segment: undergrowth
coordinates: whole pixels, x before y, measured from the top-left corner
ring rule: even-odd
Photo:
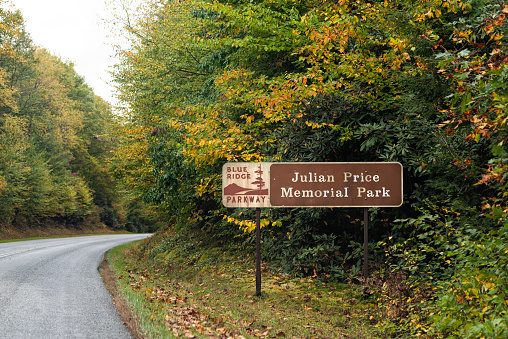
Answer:
[[[381,323],[385,315],[384,309],[373,296],[367,296],[359,285],[335,283],[313,277],[297,278],[282,274],[271,268],[265,261],[262,265],[262,296],[255,297],[254,253],[248,251],[222,250],[211,240],[196,233],[177,232],[169,229],[150,238],[110,254],[109,260],[116,263],[118,277],[123,290],[144,298],[144,306],[139,317],[150,320],[152,330],[145,330],[147,337],[158,337],[153,328],[171,332],[173,337],[204,338],[371,338],[390,338],[383,328],[377,328],[376,324]]]

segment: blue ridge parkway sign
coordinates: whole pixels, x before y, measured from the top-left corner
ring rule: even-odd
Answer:
[[[340,162],[318,163],[292,162],[279,163],[271,162],[260,162],[256,163],[226,163],[223,167],[223,203],[225,207],[245,207],[249,208],[266,207],[400,207],[403,202],[403,192],[402,165],[397,162]]]

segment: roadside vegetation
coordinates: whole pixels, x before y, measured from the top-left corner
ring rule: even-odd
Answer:
[[[383,307],[383,322],[375,320],[373,336],[448,338],[500,338],[508,336],[507,185],[508,4],[497,0],[365,1],[262,0],[180,1],[152,0],[131,8],[128,1],[118,2],[118,33],[129,40],[129,46],[118,49],[119,62],[114,72],[126,119],[115,135],[121,140],[111,164],[116,177],[165,214],[172,232],[163,231],[128,255],[134,275],[122,275],[136,285],[149,262],[157,274],[169,274],[171,283],[187,284],[171,275],[204,268],[202,279],[209,280],[214,265],[218,274],[232,274],[222,268],[219,254],[252,245],[255,215],[253,210],[223,208],[221,201],[221,168],[225,162],[286,161],[328,162],[399,161],[404,167],[404,204],[399,208],[369,209],[371,278],[367,289]],[[309,279],[353,288],[344,295],[351,296],[364,283],[361,279],[363,229],[361,210],[328,208],[295,209],[262,209],[263,257],[270,279],[281,276],[291,282]],[[294,334],[284,326],[263,325],[294,336],[312,337],[311,330]],[[271,290],[266,299],[253,299],[256,306],[270,305],[269,298],[280,298]],[[198,240],[203,235],[215,244],[204,253]],[[252,293],[242,291],[244,306]],[[213,299],[220,299],[224,293],[214,292]],[[254,320],[243,313],[244,323]],[[166,325],[177,318],[169,314]],[[337,308],[337,318],[345,315]]]
[[[362,287],[353,283],[347,284],[317,277],[296,277],[278,272],[276,267],[265,262],[262,266],[262,296],[255,297],[254,252],[250,245],[240,251],[237,247],[225,249],[207,241],[206,235],[186,234],[169,229],[156,235],[147,242],[126,245],[112,250],[107,257],[114,268],[119,287],[120,297],[125,299],[136,315],[131,323],[138,326],[143,338],[255,338],[387,338],[382,327],[374,326],[384,322],[386,310],[373,295],[365,295]],[[168,240],[174,242],[169,253],[159,253],[156,247],[159,242]]]
[[[41,227],[37,226],[32,228],[25,228],[21,229],[17,228],[0,228],[0,243],[32,240],[62,237],[71,237],[78,236],[99,235],[114,234],[131,233],[121,229],[115,230],[103,226],[88,228],[71,229],[63,227],[54,228],[50,227]]]

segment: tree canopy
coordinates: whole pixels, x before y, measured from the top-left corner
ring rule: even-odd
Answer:
[[[22,14],[5,1],[0,1],[0,220],[0,224],[18,227],[55,225],[73,228],[100,224],[115,228],[126,228],[136,214],[150,215],[135,208],[130,210],[129,205],[135,203],[135,199],[119,193],[122,188],[111,175],[108,161],[115,144],[109,134],[119,123],[109,104],[94,94],[81,75],[77,74],[72,63],[60,59],[44,49],[34,45],[25,29]],[[132,230],[140,230],[144,228],[137,220],[136,225],[128,226]],[[147,218],[146,225],[153,224]]]

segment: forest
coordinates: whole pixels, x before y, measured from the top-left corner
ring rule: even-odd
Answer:
[[[253,0],[184,1],[150,0],[136,6],[125,0],[115,22],[118,33],[129,40],[129,45],[117,50],[119,61],[113,71],[123,109],[116,117],[73,71],[72,66],[31,45],[19,15],[2,10],[0,76],[1,122],[0,147],[0,206],[3,223],[21,223],[42,218],[72,224],[95,216],[107,224],[124,223],[147,214],[128,215],[142,209],[154,210],[165,224],[143,248],[145,259],[170,253],[177,240],[169,238],[169,229],[181,234],[181,242],[190,234],[202,234],[223,249],[251,247],[254,237],[255,211],[223,207],[221,169],[226,162],[399,162],[403,165],[404,203],[400,208],[369,208],[371,287],[391,310],[394,331],[439,338],[500,338],[508,336],[508,236],[507,203],[508,35],[508,4],[501,0]],[[285,274],[362,284],[363,226],[362,209],[349,208],[262,208],[263,259]],[[117,185],[128,192],[131,200],[115,195]],[[184,254],[192,261],[192,245]]]
[[[136,196],[128,192],[110,173],[109,164],[116,141],[108,134],[121,123],[113,113],[110,105],[94,94],[91,88],[85,83],[84,78],[76,73],[71,62],[62,60],[47,50],[34,44],[25,28],[23,14],[2,0],[0,6],[0,227],[12,227],[20,229],[31,227],[49,227],[77,229],[100,225],[114,229],[124,229],[139,231],[155,226],[156,216]]]
[[[393,305],[393,318],[410,333],[452,337],[503,337],[508,335],[507,159],[508,49],[507,25],[508,5],[502,0],[415,0],[364,1],[264,0],[174,1],[152,0],[118,17],[119,26],[132,45],[119,51],[120,60],[114,72],[127,119],[118,136],[126,140],[118,146],[112,169],[118,178],[166,214],[172,227],[182,234],[202,232],[227,247],[252,243],[255,217],[253,209],[224,208],[221,202],[221,168],[225,162],[341,162],[400,161],[404,169],[404,204],[399,208],[370,208],[370,245],[373,286],[377,283],[387,305]],[[312,208],[262,209],[263,257],[284,272],[298,276],[317,276],[338,281],[361,280],[362,209]],[[171,242],[162,235],[144,249],[146,257],[171,252]]]

